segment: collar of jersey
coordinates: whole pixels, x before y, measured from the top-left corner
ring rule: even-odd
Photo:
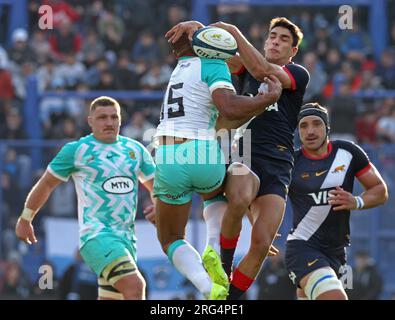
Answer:
[[[331,153],[333,148],[332,143],[330,140],[328,144],[328,149],[327,153],[323,154],[322,156],[316,157],[310,154],[302,147],[302,152],[305,157],[311,160],[321,160],[327,158]]]
[[[198,56],[183,56],[177,59],[180,60],[185,60],[193,58],[196,58]]]
[[[95,138],[93,134],[94,133],[89,134],[91,135],[92,139],[101,144],[106,145],[113,145],[119,142],[119,134],[117,137],[116,141],[115,141],[112,143],[106,143]]]

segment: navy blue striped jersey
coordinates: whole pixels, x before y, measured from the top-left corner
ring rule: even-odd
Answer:
[[[298,64],[290,63],[283,66],[283,68],[288,74],[292,82],[292,87],[288,89],[283,89],[280,99],[261,114],[257,116],[248,124],[247,129],[251,129],[251,139],[252,145],[251,149],[252,157],[257,156],[262,156],[275,159],[293,162],[294,147],[293,144],[294,133],[297,126],[297,117],[303,102],[303,96],[310,77],[308,71],[303,67]],[[235,85],[238,94],[245,95],[255,95],[265,86],[246,71],[239,75],[238,81]]]
[[[295,152],[295,161],[289,193],[293,211],[293,228],[286,240],[305,240],[324,249],[336,249],[349,245],[350,235],[349,219],[350,215],[350,210],[333,211],[332,206],[328,204],[328,192],[338,186],[351,193],[353,189],[354,179],[367,171],[372,167],[367,155],[358,145],[348,141],[337,140],[329,143],[328,153],[319,159],[312,158],[302,149]]]

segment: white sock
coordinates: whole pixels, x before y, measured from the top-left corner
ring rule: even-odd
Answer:
[[[183,240],[178,240],[176,248],[172,252],[169,257],[169,258],[177,270],[184,276],[189,279],[198,290],[204,295],[209,295],[211,291],[212,286],[212,282],[209,276],[205,270],[202,264],[201,258],[199,254],[187,241]]]
[[[204,207],[203,214],[204,219],[206,224],[206,247],[208,245],[212,246],[217,253],[220,253],[220,235],[222,219],[228,205],[228,203],[224,201],[220,200],[220,201],[211,202],[211,203]]]

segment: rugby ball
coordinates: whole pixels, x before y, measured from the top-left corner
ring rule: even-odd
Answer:
[[[227,31],[221,28],[215,27],[206,27],[198,30],[193,34],[192,41],[192,47],[194,51],[199,57],[213,59],[222,59],[224,60],[230,58],[236,54],[237,50],[237,43],[233,36]]]

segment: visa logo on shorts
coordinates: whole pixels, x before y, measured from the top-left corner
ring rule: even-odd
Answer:
[[[327,204],[328,202],[328,190],[324,191],[321,191],[317,193],[309,193],[309,194],[313,199],[316,205],[320,205]]]
[[[103,183],[102,187],[106,192],[114,194],[126,194],[132,192],[134,187],[134,183],[132,179],[129,177],[123,176],[119,176],[117,177],[113,177],[107,180]]]

